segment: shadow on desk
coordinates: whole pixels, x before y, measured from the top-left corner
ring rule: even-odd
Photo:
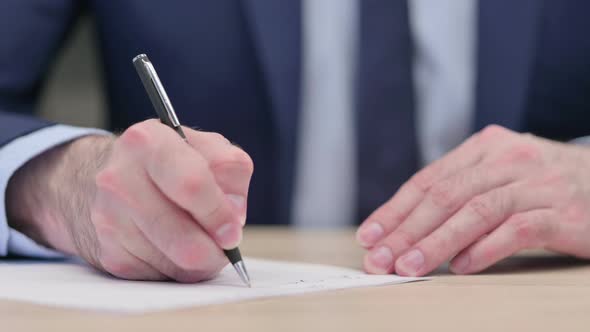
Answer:
[[[590,266],[590,261],[569,256],[543,253],[535,255],[533,254],[515,256],[508,258],[480,273],[480,275],[489,275],[504,274],[508,273],[513,274],[519,274],[537,272],[547,272],[557,270],[563,270],[574,269],[585,266]]]
[[[590,267],[590,260],[588,260],[542,251],[532,251],[507,258],[487,269],[474,275],[482,276],[489,275],[504,275],[508,274],[513,275],[527,274],[541,272],[564,271],[578,269],[582,267]],[[447,263],[437,269],[433,274],[435,276],[451,276],[455,275],[449,269]]]

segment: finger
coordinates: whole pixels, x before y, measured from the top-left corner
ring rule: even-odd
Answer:
[[[497,188],[502,187],[516,180],[526,171],[522,167],[498,167],[494,164],[480,164],[472,168],[462,171],[433,185],[424,198],[406,219],[392,232],[380,241],[376,246],[387,246],[391,251],[393,257],[398,257],[416,243],[431,233],[447,220],[472,198]]]
[[[253,172],[253,162],[246,152],[240,148],[232,144],[224,137],[218,133],[204,132],[200,132],[188,129],[187,134],[187,138],[189,142],[208,162],[216,178],[218,183],[226,193],[232,193],[243,196],[247,196],[250,178]]]
[[[212,271],[217,269],[221,262],[226,262],[221,250],[210,237],[186,211],[178,207],[159,191],[149,179],[143,170],[130,168],[124,175],[113,176],[104,172],[97,178],[97,184],[101,190],[97,193],[98,209],[105,211],[120,211],[110,219],[115,221],[101,220],[107,223],[107,227],[114,228],[121,226],[111,224],[118,223],[129,218],[137,223],[137,227],[153,245],[176,265],[183,269],[194,270]],[[115,188],[133,188],[133,191],[125,191]],[[106,212],[112,215],[115,212]],[[124,228],[129,229],[131,225]],[[171,271],[167,271],[169,275]]]
[[[409,181],[402,185],[395,195],[370,215],[362,224],[359,228],[356,235],[357,242],[364,247],[368,248],[374,245],[385,236],[394,230],[409,215],[422,199],[432,184],[453,174],[460,170],[477,164],[482,157],[483,152],[478,143],[478,138],[479,134],[476,134],[441,159],[436,161],[423,169],[413,176]]]
[[[131,231],[134,235],[121,242],[123,247],[130,253],[164,275],[173,280],[183,283],[194,283],[209,279],[217,273],[226,264],[226,260],[220,257],[218,266],[211,269],[192,267],[189,269],[180,267],[158,249],[143,233],[136,225],[142,223],[135,221],[130,222],[135,228]]]
[[[133,220],[131,216],[136,216],[141,215],[134,211],[129,211],[123,202],[112,199],[105,203],[108,207],[107,213],[102,214],[94,213],[93,215],[102,236],[103,242],[118,243],[120,247],[124,248],[128,254],[143,262],[148,265],[154,270],[159,272],[163,275],[161,279],[152,279],[159,280],[170,279],[185,283],[193,283],[209,279],[219,271],[228,261],[218,252],[219,259],[217,265],[211,268],[204,266],[199,262],[192,263],[195,266],[181,267],[175,263],[153,244],[137,226],[144,223],[145,221],[138,222]],[[105,236],[105,224],[109,226],[109,222],[104,222],[105,215],[113,215],[112,220],[116,220],[119,225],[115,231],[112,226],[108,227],[106,237]],[[212,240],[208,240],[214,250],[218,250]],[[182,241],[183,233],[179,237],[170,240]],[[140,266],[138,274],[146,269]],[[137,275],[134,279],[141,279]],[[110,225],[114,224],[111,220]],[[151,214],[148,210],[147,214]]]
[[[232,198],[225,195],[216,182],[205,159],[185,145],[176,150],[166,150],[160,151],[158,161],[153,161],[147,165],[147,170],[150,177],[159,189],[171,200],[190,213],[195,220],[211,235],[222,248],[227,249],[235,248],[241,240],[242,232],[242,215],[243,205],[236,206]],[[173,171],[163,165],[175,165]]]
[[[252,160],[246,152],[240,148],[232,144],[224,137],[218,133],[202,132],[188,128],[185,130],[189,143],[207,160],[215,178],[217,183],[224,192],[229,195],[237,206],[241,206],[241,213],[245,221],[248,192],[249,187],[254,168]]]
[[[466,168],[471,167],[485,160],[485,156],[491,154],[509,144],[516,138],[517,134],[499,126],[491,125],[474,135],[448,154],[425,168],[413,176],[408,182],[404,184],[392,198],[378,209],[362,224],[357,233],[357,241],[363,246],[367,248],[374,246],[378,241],[398,227],[422,200],[432,185]]]
[[[510,215],[548,206],[553,195],[547,195],[547,190],[541,191],[535,191],[526,183],[516,183],[496,189],[474,198],[452,217],[431,234],[420,241],[411,249],[396,261],[395,266],[396,273],[409,276],[424,275],[430,272],[487,233],[491,231],[507,219]]]
[[[131,280],[146,281],[164,281],[170,278],[154,267],[146,261],[135,255],[121,246],[121,249],[125,251],[127,258],[123,257],[119,257],[119,262],[111,264],[109,273],[119,278]]]
[[[139,160],[138,164],[142,165],[157,188],[172,202],[179,206],[190,214],[222,248],[227,249],[235,248],[241,240],[242,232],[241,218],[238,207],[234,207],[231,199],[226,196],[216,182],[207,162],[201,155],[190,146],[178,138],[176,134],[168,128],[155,122],[149,122],[141,126],[134,126],[128,129],[120,138],[124,147],[121,151],[131,153],[135,150],[144,151],[136,154]]]
[[[118,239],[121,233],[120,227],[113,227],[112,219],[102,214],[94,212],[93,219],[96,226],[96,232],[100,245],[95,263],[97,268],[119,278],[131,280],[146,280],[155,281],[166,280],[168,277],[144,261],[134,255],[121,245],[121,243]]]
[[[479,272],[485,269],[499,261],[521,250],[531,248],[539,248],[550,242],[557,232],[557,223],[558,217],[554,210],[547,209],[541,209],[513,215],[503,224],[486,237],[476,242],[461,253],[451,261],[450,267],[453,272],[459,274],[466,274]]]

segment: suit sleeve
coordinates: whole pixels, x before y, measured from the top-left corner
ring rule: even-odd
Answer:
[[[32,117],[38,97],[40,88],[48,70],[49,66],[71,27],[72,23],[81,11],[80,0],[0,0],[0,22],[2,22],[0,30],[0,147],[14,139],[50,125],[47,121]]]
[[[8,227],[4,203],[7,183],[16,170],[29,160],[53,146],[94,131],[57,125],[33,116],[40,89],[49,67],[74,21],[82,10],[81,0],[0,0],[0,86],[0,257],[10,253],[46,257],[50,257],[56,254],[37,245],[23,235]]]

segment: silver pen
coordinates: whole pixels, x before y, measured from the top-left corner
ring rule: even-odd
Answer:
[[[188,143],[185,135],[180,124],[173,107],[153,65],[145,54],[140,54],[133,59],[133,63],[152,104],[156,111],[161,122],[174,130],[182,137],[184,141]],[[224,250],[225,254],[243,282],[251,288],[250,278],[238,247],[228,250]]]

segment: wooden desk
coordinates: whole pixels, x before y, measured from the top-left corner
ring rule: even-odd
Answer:
[[[410,331],[415,330],[466,331],[590,331],[590,264],[570,258],[536,252],[509,259],[485,274],[473,276],[452,276],[441,269],[432,281],[393,286],[336,291],[291,297],[283,297],[144,315],[128,316],[57,309],[11,302],[0,302],[0,331],[106,331],[214,331],[221,330],[244,331],[314,331],[318,330],[353,331]],[[269,258],[332,264],[360,268],[363,251],[354,244],[353,231],[298,232],[279,228],[249,228],[241,249],[246,255]]]

